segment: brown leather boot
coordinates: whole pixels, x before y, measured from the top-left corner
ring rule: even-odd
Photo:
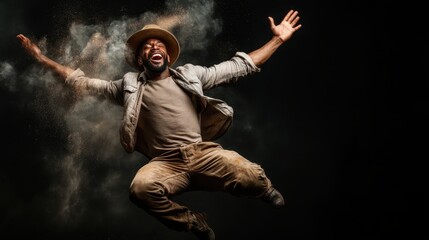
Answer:
[[[280,192],[274,188],[272,188],[263,195],[261,199],[269,204],[274,208],[279,208],[284,206],[285,204],[284,198]]]
[[[214,232],[208,225],[206,221],[206,215],[203,213],[192,213],[192,223],[190,231],[195,234],[198,238],[200,240],[215,240],[215,236]]]

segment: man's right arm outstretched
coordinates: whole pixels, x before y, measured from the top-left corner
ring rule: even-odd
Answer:
[[[122,79],[115,81],[111,81],[87,77],[83,71],[79,69],[74,69],[63,65],[55,61],[44,55],[39,47],[28,38],[21,34],[16,36],[21,42],[22,46],[26,52],[46,69],[52,72],[67,85],[71,87],[79,93],[87,92],[93,95],[102,95],[120,105],[123,105],[122,86]]]
[[[21,44],[21,45],[27,53],[37,61],[45,68],[51,71],[62,79],[65,80],[69,75],[75,71],[75,69],[70,68],[60,64],[49,58],[42,53],[39,47],[35,44],[28,38],[22,34],[18,34],[16,37],[20,40]]]

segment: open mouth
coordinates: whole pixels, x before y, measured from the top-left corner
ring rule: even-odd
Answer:
[[[154,64],[159,64],[163,62],[163,56],[160,54],[158,53],[153,54],[150,58],[150,61]]]

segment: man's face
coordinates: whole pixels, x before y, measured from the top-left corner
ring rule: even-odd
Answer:
[[[160,73],[164,71],[168,66],[169,60],[169,56],[165,44],[161,41],[157,39],[151,38],[143,42],[140,48],[140,53],[138,57],[138,64],[143,66],[147,70],[154,71],[152,72]]]

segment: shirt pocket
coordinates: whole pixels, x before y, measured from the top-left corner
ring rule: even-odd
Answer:
[[[133,103],[132,102],[136,101],[137,91],[138,87],[136,85],[132,84],[126,84],[123,89],[124,93],[124,100],[125,106],[130,106],[128,105]]]
[[[124,86],[124,91],[128,93],[133,93],[137,91],[137,87],[136,85],[128,84]]]

